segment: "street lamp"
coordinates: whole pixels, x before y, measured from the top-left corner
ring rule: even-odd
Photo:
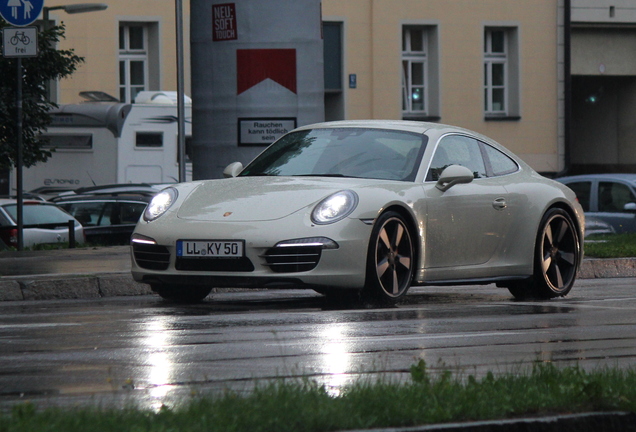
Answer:
[[[85,3],[81,4],[61,5],[58,6],[43,7],[43,20],[46,26],[48,22],[49,18],[49,11],[54,10],[62,10],[69,14],[82,13],[88,12],[101,11],[107,9],[108,5],[104,3]]]

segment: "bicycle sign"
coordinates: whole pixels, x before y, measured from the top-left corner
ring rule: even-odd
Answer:
[[[37,27],[22,27],[18,28],[12,27],[2,29],[3,37],[3,57],[32,57],[37,56]]]
[[[30,43],[30,37],[26,36],[24,31],[20,32],[18,30],[10,40],[11,45],[18,45],[16,44],[21,43],[24,45],[29,45]]]

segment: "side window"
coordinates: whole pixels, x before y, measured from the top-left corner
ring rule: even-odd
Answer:
[[[625,204],[632,202],[636,202],[634,195],[629,188],[629,187],[621,183],[611,182],[600,182],[598,192],[598,210],[601,212],[623,212]]]
[[[146,206],[145,204],[137,203],[121,203],[120,206],[121,210],[120,212],[121,224],[133,224],[137,223]]]
[[[473,172],[475,178],[483,178],[487,176],[485,166],[478,142],[474,139],[467,137],[456,135],[450,135],[442,138],[435,152],[426,180],[429,181],[437,181],[442,171],[447,167],[451,165],[461,165],[469,169]]]
[[[163,146],[163,132],[141,132],[137,131],[135,138],[135,143],[136,147],[158,148]]]
[[[93,145],[93,138],[92,134],[67,134],[63,135],[43,135],[42,138],[47,139],[49,142],[48,146],[52,148],[68,149],[72,149],[76,150],[81,149],[83,150],[92,149]]]
[[[486,144],[483,144],[484,149],[491,166],[493,176],[499,176],[512,173],[518,171],[518,166],[516,162],[506,155],[498,150]]]
[[[103,209],[103,204],[98,202],[90,202],[86,203],[79,203],[63,204],[60,206],[70,213],[84,226],[96,226],[98,222]]]
[[[568,183],[567,186],[574,191],[575,194],[584,211],[586,212],[590,211],[591,182],[587,181],[580,182]]]

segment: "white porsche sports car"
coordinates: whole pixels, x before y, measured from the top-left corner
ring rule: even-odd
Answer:
[[[584,215],[571,189],[540,175],[499,144],[477,133],[447,125],[400,121],[342,121],[305,126],[288,133],[266,149],[245,168],[238,162],[228,166],[224,173],[227,178],[178,184],[163,190],[150,202],[132,237],[133,279],[150,285],[162,297],[176,301],[200,301],[215,287],[307,287],[329,296],[354,293],[377,303],[393,303],[403,297],[411,285],[470,284],[493,283],[508,288],[515,297],[549,298],[566,295],[572,287],[581,261]]]

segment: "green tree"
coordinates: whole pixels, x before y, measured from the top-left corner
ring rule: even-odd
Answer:
[[[22,58],[23,120],[23,166],[28,167],[47,160],[52,154],[46,147],[47,141],[40,137],[40,133],[50,124],[51,118],[48,111],[58,105],[48,100],[47,84],[50,80],[66,78],[71,75],[85,59],[75,54],[73,50],[56,50],[54,45],[64,37],[66,27],[62,24],[38,33],[38,57]],[[17,80],[17,59],[0,57],[0,169],[15,166],[17,161],[17,107],[16,102]],[[0,30],[9,25],[0,18]]]

